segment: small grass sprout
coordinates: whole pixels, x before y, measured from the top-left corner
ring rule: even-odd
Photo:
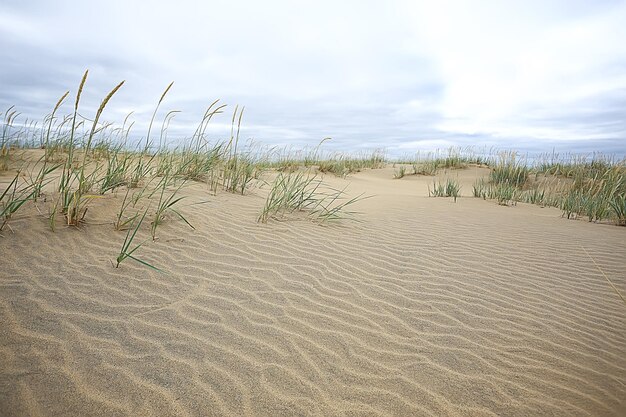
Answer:
[[[116,263],[115,267],[118,268],[123,261],[129,258],[158,272],[163,272],[162,270],[143,260],[133,255],[145,242],[143,242],[133,246],[133,242],[147,214],[148,210],[147,208],[141,216],[141,218],[138,212],[134,217],[133,215],[131,226],[128,230],[119,253],[116,259]]]
[[[174,206],[186,197],[177,195],[183,186],[184,186],[185,182],[183,182],[168,195],[166,195],[166,189],[168,185],[168,177],[164,177],[157,189],[160,189],[159,198],[153,221],[151,224],[151,233],[153,240],[156,240],[156,232],[159,225],[163,223],[168,212],[172,212],[190,227],[195,230],[195,228]]]

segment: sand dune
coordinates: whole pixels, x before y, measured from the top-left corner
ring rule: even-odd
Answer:
[[[559,210],[526,205],[506,207],[467,196],[454,203],[451,199],[426,197],[430,178],[414,176],[393,181],[393,168],[363,172],[342,180],[328,175],[325,180],[356,195],[364,192],[373,196],[356,204],[360,221],[323,226],[297,218],[256,224],[266,191],[260,188],[245,196],[222,193],[212,197],[201,183],[186,188],[187,202],[209,201],[182,208],[196,231],[173,219],[161,225],[158,241],[140,248],[142,257],[167,271],[161,274],[129,260],[116,270],[111,264],[125,235],[109,224],[122,196],[108,196],[94,203],[88,224],[81,228],[62,228],[53,233],[39,216],[17,218],[0,242],[0,416],[280,416],[303,415],[336,416],[536,416],[626,416],[626,305],[608,282],[626,295],[626,229],[618,227],[562,219]],[[485,172],[478,167],[456,172],[468,196],[473,179]]]

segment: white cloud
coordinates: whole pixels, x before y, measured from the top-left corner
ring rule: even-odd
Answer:
[[[0,69],[4,97],[0,97],[0,105],[15,104],[25,113],[46,111],[65,89],[75,89],[84,68],[91,68],[84,104],[87,113],[119,79],[128,81],[111,103],[107,115],[122,118],[132,108],[138,126],[148,120],[163,89],[174,79],[175,84],[162,106],[162,115],[172,109],[183,110],[176,118],[176,126],[194,126],[213,99],[246,105],[245,135],[269,143],[315,143],[325,136],[334,136],[332,147],[385,146],[407,149],[434,144],[464,143],[470,135],[485,142],[515,143],[521,137],[536,142],[562,140],[622,140],[626,134],[626,76],[623,69],[626,65],[626,2],[550,1],[345,1],[179,1],[130,2],[116,0],[85,7],[80,1],[7,1],[0,9],[1,46],[6,65]],[[228,116],[217,122],[228,124]]]
[[[576,112],[585,101],[604,94],[611,95],[622,94],[626,86],[626,77],[621,69],[626,61],[626,8],[625,4],[572,18],[562,17],[563,10],[542,14],[542,2],[457,2],[453,5],[440,2],[426,10],[416,9],[421,19],[421,37],[431,40],[428,52],[440,69],[446,86],[439,106],[444,119],[437,127],[447,132],[517,137],[528,135],[539,138],[576,138],[583,136],[589,139],[614,135],[615,131],[589,137],[585,131],[574,131],[567,125],[545,127],[534,126],[525,115],[530,111],[548,118],[562,115],[564,111]]]

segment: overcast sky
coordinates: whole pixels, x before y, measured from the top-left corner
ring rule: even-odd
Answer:
[[[626,154],[626,1],[575,0],[473,1],[216,1],[49,1],[3,0],[0,4],[0,109],[15,105],[24,117],[41,120],[67,89],[74,95],[85,68],[90,70],[80,113],[91,117],[103,96],[121,80],[127,80],[102,117],[121,124],[127,113],[134,110],[135,134],[142,136],[158,99],[169,82],[175,81],[159,112],[160,121],[169,110],[181,110],[172,121],[171,133],[190,136],[209,103],[218,98],[232,110],[235,104],[246,105],[242,136],[270,145],[313,146],[326,136],[334,138],[325,145],[333,149],[356,150],[385,146],[392,154],[406,154],[454,145],[493,146],[531,151],[602,151]],[[211,134],[219,139],[231,121],[224,114],[213,125]],[[69,114],[72,99],[64,109]]]

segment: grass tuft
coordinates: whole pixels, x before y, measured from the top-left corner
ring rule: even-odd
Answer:
[[[322,222],[351,218],[356,213],[345,209],[363,198],[363,194],[353,198],[346,198],[345,189],[338,190],[327,187],[314,175],[300,171],[292,173],[279,173],[273,184],[261,213],[258,218],[258,222],[266,223],[271,218],[281,218],[286,214],[298,211],[305,211],[310,219]]]
[[[21,186],[19,184],[20,171],[18,171],[2,194],[0,194],[0,231],[2,231],[14,214],[28,201],[33,199],[37,189],[33,185],[25,184]]]
[[[459,196],[461,187],[457,181],[449,179],[447,179],[445,183],[433,181],[433,186],[432,190],[429,186],[429,196],[434,197],[453,197],[455,203]]]

